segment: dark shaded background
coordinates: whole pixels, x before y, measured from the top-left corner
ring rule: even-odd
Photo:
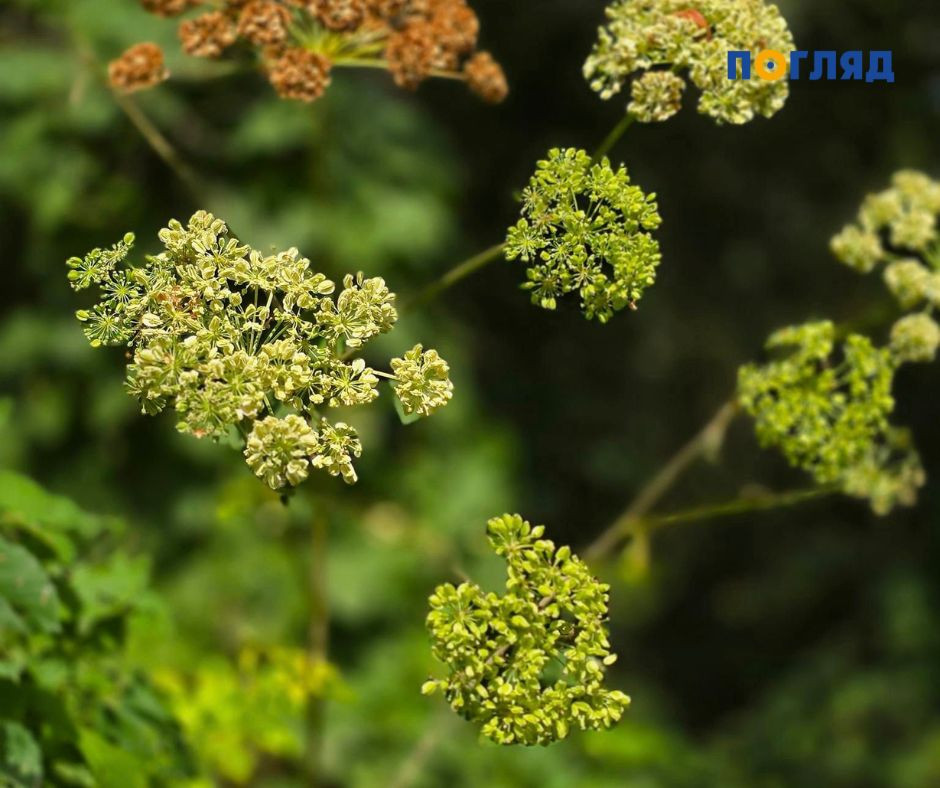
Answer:
[[[458,564],[495,583],[501,568],[486,557],[481,530],[486,517],[508,509],[547,524],[554,539],[582,547],[607,526],[648,478],[732,394],[737,366],[759,356],[764,337],[779,325],[821,317],[856,323],[882,338],[895,310],[876,277],[862,278],[832,260],[827,241],[898,168],[913,167],[940,176],[940,8],[929,0],[789,0],[780,4],[801,50],[894,50],[895,84],[798,81],[779,115],[740,127],[718,127],[689,106],[668,124],[632,128],[612,153],[644,188],[659,194],[664,262],[638,313],[622,313],[605,326],[586,322],[573,304],[549,313],[529,305],[520,264],[496,263],[412,317],[378,350],[398,352],[420,338],[438,345],[454,367],[458,398],[441,417],[404,430],[390,409],[364,417],[365,455],[356,489],[321,481],[311,484],[307,503],[286,514],[259,490],[234,452],[174,435],[170,419],[144,419],[123,392],[120,353],[89,350],[71,316],[77,301],[65,284],[63,259],[134,230],[147,251],[166,220],[204,206],[218,213],[255,247],[296,245],[331,277],[356,269],[383,274],[402,295],[415,291],[460,259],[500,240],[517,213],[513,195],[550,146],[594,147],[621,117],[623,100],[601,102],[579,74],[603,15],[604,2],[476,0],[484,45],[502,61],[513,89],[509,100],[497,109],[480,104],[451,83],[427,84],[414,97],[395,90],[385,74],[338,73],[326,99],[310,107],[280,103],[254,74],[220,75],[178,54],[171,23],[148,17],[131,0],[13,1],[0,8],[0,211],[4,285],[0,298],[0,460],[93,508],[128,516],[136,548],[148,552],[178,628],[171,641],[152,644],[151,659],[177,665],[235,651],[243,643],[304,641],[304,515],[330,501],[333,656],[353,691],[329,708],[326,758],[338,784],[383,786],[435,716],[439,702],[415,694],[431,666],[421,625],[427,593]],[[478,744],[469,725],[455,724],[419,771],[418,785],[507,785],[931,786],[940,784],[938,486],[932,477],[917,507],[879,520],[862,504],[840,499],[666,531],[655,540],[651,565],[611,567],[614,642],[622,657],[611,680],[634,697],[634,706],[617,732],[580,737],[546,751],[501,750]],[[141,38],[165,42],[176,79],[139,99],[141,105],[199,174],[199,204],[146,145],[96,80],[94,67]],[[742,490],[799,488],[809,482],[772,453],[759,451],[744,419],[734,425],[719,464],[697,466],[663,503],[664,511],[733,498]],[[905,368],[897,385],[898,421],[912,427],[930,477],[940,471],[939,366]],[[286,784],[278,768],[256,784]]]

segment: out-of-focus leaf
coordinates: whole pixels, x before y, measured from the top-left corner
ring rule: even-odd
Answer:
[[[30,788],[41,785],[43,776],[42,759],[40,747],[29,731],[18,723],[8,720],[0,721],[0,777],[4,777],[18,788]],[[0,778],[0,784],[7,785],[5,781]]]
[[[79,626],[81,631],[88,632],[100,621],[127,612],[137,606],[146,598],[149,573],[149,565],[146,558],[131,558],[118,552],[106,562],[93,565],[83,565],[76,568],[73,577],[73,585],[81,603]]]
[[[83,729],[80,733],[79,746],[100,788],[147,788],[146,767],[135,756],[109,742],[93,730]]]
[[[54,633],[60,630],[59,613],[59,597],[53,584],[37,559],[23,547],[0,538],[0,596],[7,602],[6,618],[15,622],[17,628],[26,628],[45,633]]]

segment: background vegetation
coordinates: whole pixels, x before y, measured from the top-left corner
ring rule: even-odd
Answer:
[[[912,425],[931,482],[916,509],[877,519],[864,503],[829,498],[800,507],[663,530],[647,562],[633,553],[609,569],[616,664],[609,683],[631,694],[635,703],[615,732],[581,736],[549,749],[496,748],[417,689],[433,668],[423,624],[427,594],[459,566],[492,583],[502,570],[481,536],[486,517],[509,510],[546,524],[558,542],[582,548],[605,528],[644,483],[732,392],[738,364],[758,356],[764,337],[777,326],[820,316],[886,329],[896,309],[876,278],[863,279],[833,261],[826,246],[867,192],[886,187],[890,173],[905,166],[940,173],[940,14],[931,0],[780,1],[800,49],[893,49],[897,83],[795,82],[789,103],[773,120],[720,129],[688,108],[667,125],[633,128],[614,151],[644,188],[660,193],[664,264],[639,313],[618,315],[606,326],[585,322],[574,303],[552,314],[528,305],[519,264],[497,263],[402,322],[394,352],[428,335],[453,367],[457,397],[436,419],[402,430],[392,409],[358,424],[366,447],[356,488],[318,479],[287,510],[252,477],[237,454],[173,434],[166,419],[144,419],[123,391],[121,354],[87,348],[65,278],[64,258],[134,231],[149,252],[167,219],[212,209],[254,247],[298,245],[331,278],[361,268],[407,296],[465,256],[499,241],[517,211],[513,195],[551,145],[593,146],[622,115],[621,102],[601,103],[579,75],[605,6],[602,0],[476,1],[485,46],[503,61],[513,92],[505,105],[488,108],[445,81],[405,95],[380,73],[339,73],[326,97],[310,107],[278,100],[261,78],[185,59],[174,42],[174,26],[144,13],[132,0],[13,0],[0,7],[0,234],[4,277],[0,314],[0,463],[95,511],[126,520],[121,548],[147,561],[166,613],[135,633],[130,659],[157,676],[225,675],[246,648],[303,647],[307,639],[309,522],[323,516],[329,523],[330,656],[342,673],[327,692],[322,748],[327,784],[363,786],[926,786],[940,784],[940,486],[940,428],[936,408],[940,366],[905,368],[898,393],[900,421]],[[194,189],[179,181],[136,131],[91,67],[141,39],[166,43],[174,79],[138,101],[194,169]],[[742,489],[800,487],[806,481],[772,452],[761,453],[744,422],[733,427],[719,465],[698,465],[664,503],[666,509],[735,497]],[[285,734],[271,745],[240,718],[225,723],[238,734],[198,749],[204,772],[257,785],[292,785],[302,714],[286,707],[271,725]],[[225,765],[256,751],[266,752],[235,771]]]

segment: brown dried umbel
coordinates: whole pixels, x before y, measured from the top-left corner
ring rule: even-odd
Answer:
[[[141,0],[141,5],[147,12],[164,17],[171,17],[180,15],[192,7],[198,4],[198,0]]]
[[[268,62],[268,77],[279,96],[290,99],[311,102],[319,98],[330,84],[331,61],[324,55],[295,47],[288,49],[279,57]]]
[[[355,30],[361,26],[366,16],[366,6],[364,0],[310,0],[310,8],[320,22],[328,29],[339,32]]]
[[[435,66],[435,62],[438,56],[438,49],[432,26],[429,22],[414,22],[389,37],[385,52],[390,72],[396,84],[401,87],[414,90],[422,81],[428,77]]]
[[[231,17],[220,11],[212,11],[182,22],[179,28],[179,36],[184,50],[188,55],[213,58],[220,57],[224,50],[234,44],[237,39],[237,32],[235,24]]]
[[[272,0],[252,0],[243,7],[239,15],[237,28],[238,34],[254,44],[260,46],[282,45],[288,38],[291,19],[291,12],[287,7]]]
[[[130,47],[118,58],[110,63],[108,69],[109,82],[116,89],[127,93],[151,87],[167,79],[169,74],[165,66],[163,52],[155,43],[145,42]]]
[[[472,92],[479,96],[486,102],[495,104],[500,103],[505,99],[509,91],[508,84],[502,68],[493,58],[489,52],[482,51],[476,54],[465,63],[464,70],[468,86]]]
[[[179,35],[184,51],[190,55],[217,58],[240,40],[254,48],[281,96],[309,101],[318,97],[329,83],[330,68],[359,65],[387,68],[398,86],[413,90],[432,75],[466,80],[474,92],[490,101],[500,101],[508,92],[504,74],[490,56],[474,57],[480,25],[477,16],[465,0],[212,0],[213,10],[180,22]],[[146,9],[162,16],[175,15],[200,4],[205,0],[140,0]]]

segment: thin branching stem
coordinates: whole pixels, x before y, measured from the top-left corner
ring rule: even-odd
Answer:
[[[505,247],[505,243],[500,243],[473,256],[456,265],[441,277],[430,284],[412,298],[404,302],[401,308],[402,312],[410,311],[431,301],[442,292],[448,289],[500,257]]]
[[[633,124],[636,120],[636,116],[627,113],[605,139],[595,151],[592,156],[592,162],[599,162],[603,157],[607,155],[624,134]]]
[[[640,491],[623,512],[582,554],[586,561],[597,561],[610,554],[625,537],[630,526],[649,512],[697,460],[706,455],[715,453],[720,447],[726,432],[738,409],[735,400],[726,401],[701,429],[668,460]]]

